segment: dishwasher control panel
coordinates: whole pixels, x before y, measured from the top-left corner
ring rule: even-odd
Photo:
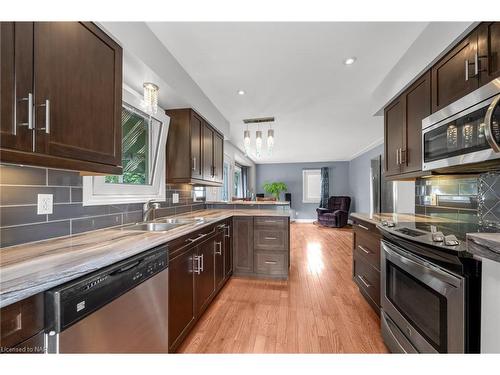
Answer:
[[[112,301],[141,283],[168,267],[168,254],[166,246],[162,246],[137,255],[71,282],[53,289],[45,293],[46,319],[46,327],[48,331],[59,332]]]

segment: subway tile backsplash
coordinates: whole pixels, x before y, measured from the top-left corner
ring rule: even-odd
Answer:
[[[3,247],[84,232],[119,225],[137,222],[142,220],[142,204],[123,204],[92,206],[82,206],[82,178],[78,172],[26,166],[20,166],[0,163],[0,246]],[[193,189],[191,185],[167,185],[166,201],[161,203],[161,208],[155,212],[155,217],[161,217],[199,210],[205,208],[204,198],[199,198],[199,202],[193,202]],[[37,215],[37,194],[53,194],[53,213],[49,215]],[[172,193],[179,193],[179,203],[172,204]]]

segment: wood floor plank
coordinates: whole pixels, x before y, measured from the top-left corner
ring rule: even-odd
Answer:
[[[323,228],[310,224],[293,223],[291,227],[291,260],[290,275],[288,281],[264,280],[232,277],[179,348],[180,353],[386,353],[387,349],[381,339],[379,318],[360,294],[356,285],[352,280],[352,251],[353,237],[351,228],[337,229]]]

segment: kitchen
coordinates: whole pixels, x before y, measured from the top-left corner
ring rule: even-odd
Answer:
[[[57,358],[64,353],[165,354],[166,361],[177,353],[287,354],[500,353],[498,324],[500,285],[500,22],[485,22],[138,22],[15,21],[0,21],[1,96],[0,151],[0,346],[3,358]],[[16,356],[12,353],[47,354],[40,356]]]

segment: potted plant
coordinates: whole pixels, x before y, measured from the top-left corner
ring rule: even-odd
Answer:
[[[287,185],[283,182],[275,182],[271,183],[264,183],[263,187],[266,193],[273,195],[276,199],[278,202],[280,197],[281,192],[286,192],[287,190]]]

